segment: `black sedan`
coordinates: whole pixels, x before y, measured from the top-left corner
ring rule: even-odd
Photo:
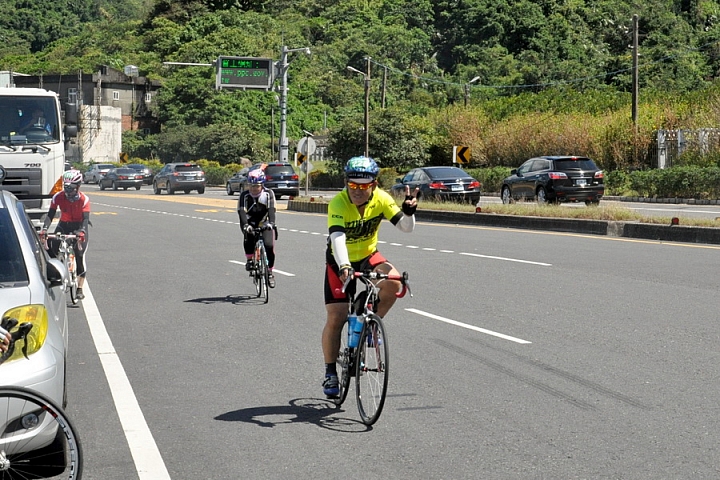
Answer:
[[[104,190],[107,188],[111,188],[116,191],[120,188],[126,190],[133,187],[137,190],[140,190],[143,180],[143,174],[139,173],[135,170],[131,168],[111,168],[98,182],[100,190]]]
[[[237,172],[228,179],[226,183],[226,191],[228,195],[232,195],[236,192],[241,192],[244,188],[244,184],[247,179],[247,174],[249,170],[249,167],[246,167]]]
[[[577,202],[583,201],[588,205],[597,205],[604,194],[604,174],[590,158],[579,156],[542,156],[527,160],[517,169],[511,170],[511,175],[503,180],[503,184],[501,188],[501,200],[506,204],[519,200],[537,201],[538,203]]]
[[[455,201],[468,202],[475,204],[479,202],[481,191],[481,185],[479,181],[460,168],[448,166],[436,166],[432,167],[422,167],[411,170],[401,179],[397,179],[395,184],[390,189],[390,193],[396,197],[404,196],[406,186],[410,186],[410,191],[414,192],[415,188],[419,188],[418,200],[425,198],[442,201]]]

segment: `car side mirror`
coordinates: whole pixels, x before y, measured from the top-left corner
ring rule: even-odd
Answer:
[[[60,260],[56,259],[49,259],[47,266],[46,272],[49,283],[50,288],[61,286],[65,285],[68,278],[68,273],[64,265]]]
[[[398,184],[402,183],[402,178],[399,178],[399,177],[395,179],[395,183]]]
[[[511,175],[514,175],[518,173],[517,169],[512,169],[510,172]]]

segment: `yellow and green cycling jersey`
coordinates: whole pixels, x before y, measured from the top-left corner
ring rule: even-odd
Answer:
[[[376,188],[365,207],[361,218],[357,205],[353,204],[349,197],[347,189],[343,190],[330,201],[328,208],[328,223],[329,233],[344,232],[346,236],[346,243],[350,262],[356,262],[362,260],[375,252],[377,248],[379,227],[383,217],[391,221],[394,226],[403,215],[401,210],[391,195],[384,191]],[[327,248],[331,248],[329,242]]]

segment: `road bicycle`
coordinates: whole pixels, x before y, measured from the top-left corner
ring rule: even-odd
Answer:
[[[252,259],[253,265],[250,274],[256,289],[257,297],[264,296],[264,303],[268,303],[269,299],[269,277],[270,273],[265,245],[263,237],[263,232],[268,228],[264,227],[254,227],[253,231],[256,239],[256,242]]]
[[[0,466],[0,480],[15,480],[35,478],[49,478],[75,480],[81,480],[83,467],[83,451],[77,431],[63,409],[43,394],[24,387],[14,386],[0,386]],[[17,325],[17,320],[5,318],[3,322],[5,329],[11,332],[12,339],[7,351],[0,356],[0,364],[12,356],[18,340],[23,340],[22,352],[27,358],[27,335],[33,324],[23,323]]]
[[[343,293],[351,281],[356,281],[356,292],[349,298],[348,319],[344,324],[341,336],[341,345],[337,361],[340,393],[333,401],[338,406],[344,402],[348,394],[352,377],[355,377],[356,402],[362,422],[367,425],[372,425],[378,420],[383,408],[387,391],[389,368],[389,348],[387,336],[382,320],[375,312],[378,301],[379,283],[385,280],[396,280],[401,282],[403,288],[395,295],[400,298],[410,291],[407,271],[400,275],[390,275],[378,272],[356,272],[346,280],[342,289]]]
[[[77,295],[78,285],[77,266],[73,244],[73,240],[79,238],[73,234],[54,233],[45,235],[47,239],[57,239],[60,243],[57,258],[64,264],[68,272],[68,280],[66,289],[69,293],[72,303],[77,305],[78,301]],[[45,246],[47,249],[47,242]]]

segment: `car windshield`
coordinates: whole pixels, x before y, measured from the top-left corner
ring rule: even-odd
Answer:
[[[426,171],[429,176],[433,178],[464,178],[469,177],[469,174],[460,169],[451,167],[443,168],[431,169]]]
[[[572,159],[555,160],[555,168],[558,170],[575,170],[573,169],[582,170],[596,170],[598,169],[595,163],[591,159],[585,158],[579,158],[574,160]]]
[[[108,170],[114,168],[114,165],[110,164],[97,164],[96,167],[96,169],[101,170]]]
[[[0,144],[9,145],[57,143],[60,138],[60,126],[56,104],[52,97],[4,96],[0,98]]]
[[[200,166],[196,165],[179,165],[176,167],[176,171],[182,172],[187,171],[201,171],[201,170]]]
[[[22,282],[26,283],[30,280],[25,266],[24,259],[20,244],[8,210],[6,209],[0,209],[0,288],[7,286],[11,286]]]

